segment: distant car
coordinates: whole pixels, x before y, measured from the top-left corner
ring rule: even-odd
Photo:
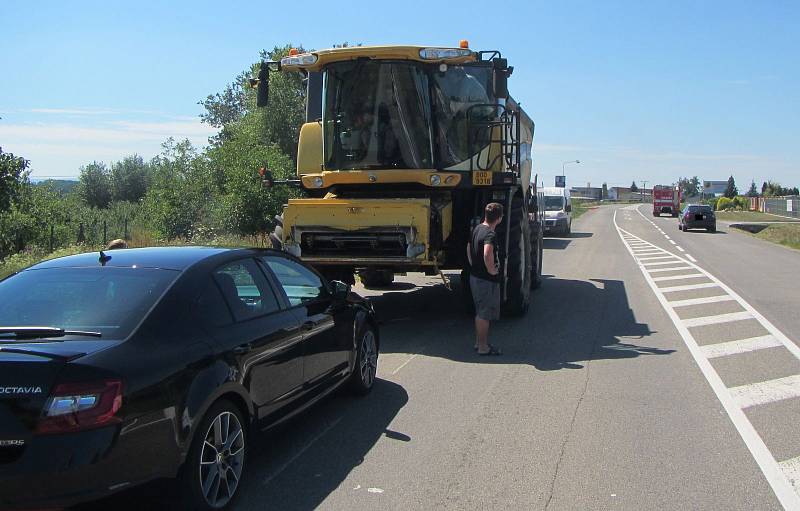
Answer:
[[[679,218],[679,229],[685,232],[689,229],[703,228],[710,232],[716,232],[716,218],[713,209],[707,205],[686,205]]]
[[[557,187],[544,187],[545,225],[545,233],[554,233],[563,235],[567,235],[571,233],[572,210],[572,204],[570,194],[565,188]]]
[[[88,253],[43,262],[0,281],[0,507],[62,507],[93,499],[157,478],[178,478],[186,507],[197,510],[226,508],[236,495],[249,450],[250,433],[280,424],[346,383],[357,393],[369,393],[375,380],[379,343],[378,328],[371,305],[340,282],[330,282],[290,255],[272,250],[171,247]]]

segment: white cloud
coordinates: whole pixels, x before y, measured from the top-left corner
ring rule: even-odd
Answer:
[[[116,161],[134,153],[150,158],[160,152],[163,141],[170,137],[180,140],[186,138],[198,147],[206,146],[209,137],[217,133],[216,129],[200,122],[199,118],[178,117],[163,121],[145,122],[109,119],[89,124],[82,122],[71,122],[63,119],[58,122],[40,122],[0,123],[0,139],[4,151],[12,152],[31,161],[32,176],[77,176],[79,167],[95,160],[108,162]]]

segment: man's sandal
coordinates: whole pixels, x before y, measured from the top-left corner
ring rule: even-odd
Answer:
[[[481,356],[497,356],[502,355],[502,353],[499,349],[494,346],[490,345],[489,348],[490,349],[486,352],[479,352],[478,350],[478,355]]]

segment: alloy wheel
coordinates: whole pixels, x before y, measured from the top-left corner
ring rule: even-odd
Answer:
[[[226,411],[219,414],[211,423],[204,439],[200,460],[199,474],[202,493],[208,505],[214,508],[222,508],[230,502],[238,487],[242,472],[245,450],[245,439],[243,429],[238,417],[233,413]]]

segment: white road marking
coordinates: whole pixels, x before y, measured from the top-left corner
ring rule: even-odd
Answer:
[[[416,354],[411,355],[407,360],[392,372],[393,375],[397,374],[398,372],[414,359],[421,353],[414,353]]]
[[[787,377],[735,387],[729,389],[733,397],[738,403],[741,408],[748,408],[753,406],[760,405],[782,400],[800,397],[800,375],[793,375]]]
[[[672,245],[676,245],[676,242],[673,240],[669,240],[669,241]]]
[[[743,312],[738,312],[706,316],[682,320],[685,326],[690,328],[739,321],[754,319],[748,311],[741,311]]]
[[[794,487],[796,492],[800,493],[800,457],[797,457],[778,463],[786,476]]]
[[[669,240],[670,238],[668,235],[664,234],[665,239]]]
[[[697,261],[696,259],[687,253],[686,256],[691,262],[696,263]]]
[[[284,471],[316,442],[341,422],[344,417],[342,415],[321,432],[310,440],[304,447],[297,452],[276,471],[264,480],[265,485]]]
[[[672,255],[664,255],[662,256],[658,256],[638,257],[639,262],[640,261],[651,260],[664,259],[668,259],[676,257]]]
[[[671,301],[668,302],[670,306],[674,308],[679,307],[690,306],[713,303],[728,301],[732,301],[735,299],[728,295],[717,295],[719,296],[714,296],[690,299]]]
[[[675,247],[681,252],[685,252],[685,251],[682,247],[678,246]]]
[[[698,366],[725,410],[763,474],[778,500],[785,509],[800,510],[800,494],[796,493],[785,474],[731,393],[726,387],[709,361],[704,355],[689,329],[682,321],[666,299],[665,292],[678,290],[687,286],[677,286],[659,289],[642,264],[638,263],[644,276],[666,313],[672,321]],[[694,289],[705,287],[719,287],[726,293],[731,296],[795,356],[800,360],[800,348],[789,339],[734,291],[715,277],[698,266],[694,265],[698,271],[705,273],[712,282],[695,285]],[[625,242],[624,235],[634,236],[618,226],[615,210],[613,218],[614,225],[631,256],[636,257]],[[688,262],[687,258],[675,257],[681,261]]]
[[[674,264],[678,264],[682,262],[679,260],[675,260],[673,261],[666,261],[648,262],[640,263],[641,266],[646,267],[665,265]]]
[[[746,339],[701,346],[701,350],[707,358],[713,358],[734,355],[768,348],[777,347],[783,345],[773,335],[765,335]]]
[[[681,270],[689,269],[693,269],[692,267],[688,266],[676,266],[678,267],[658,268],[651,268],[653,269],[648,268],[645,270],[650,273],[663,272]]]
[[[652,280],[656,282],[666,281],[687,279],[698,278],[706,278],[705,274],[699,273],[694,273],[690,274],[658,277],[654,277]]]
[[[698,289],[719,287],[716,283],[710,282],[708,283],[692,284],[658,288],[661,293],[692,290]]]

